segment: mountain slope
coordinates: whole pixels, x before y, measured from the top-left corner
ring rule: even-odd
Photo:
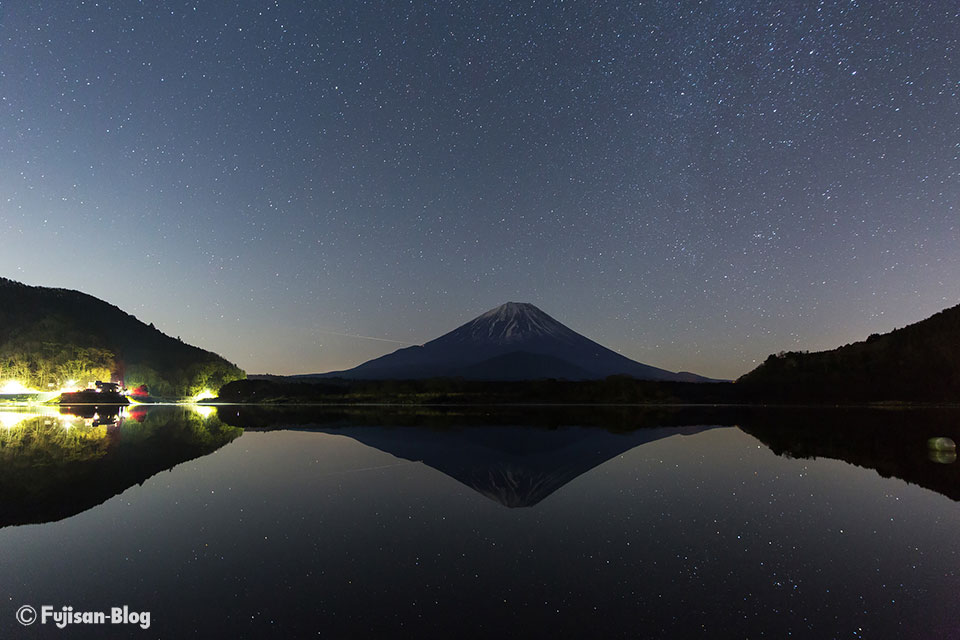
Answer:
[[[575,332],[531,304],[509,302],[479,316],[458,328],[421,346],[408,347],[362,364],[352,369],[322,375],[358,379],[404,379],[438,377],[465,377],[477,379],[502,380],[545,378],[596,379],[618,374],[653,380],[690,380],[690,374],[677,374],[631,360]],[[701,382],[708,379],[695,376]]]
[[[940,312],[925,320],[883,335],[873,334],[864,341],[851,344],[829,351],[814,353],[789,352],[771,356],[761,365],[737,381],[737,386],[750,393],[772,399],[835,401],[874,401],[897,400],[932,401],[960,401],[960,305]]]
[[[122,379],[130,388],[145,383],[153,394],[164,396],[192,395],[207,387],[213,389],[245,375],[241,370],[218,355],[170,337],[110,304],[81,292],[64,289],[29,286],[0,277],[0,381],[17,380],[28,386],[43,390],[59,387],[71,379],[82,385],[96,379]]]
[[[453,376],[471,380],[488,380],[495,379],[507,381],[544,379],[551,378],[571,380],[589,379],[593,376],[589,371],[556,357],[522,351],[516,351],[488,359],[479,363],[457,369],[452,372]]]

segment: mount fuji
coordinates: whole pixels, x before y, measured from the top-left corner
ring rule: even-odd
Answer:
[[[413,379],[439,377],[456,377],[479,380],[527,380],[551,378],[575,380],[599,379],[619,374],[646,380],[705,382],[712,380],[690,373],[676,373],[637,362],[615,352],[573,331],[532,304],[508,302],[483,314],[452,331],[421,346],[408,347],[369,361],[351,369],[326,373],[319,376],[353,379]],[[301,377],[320,377],[315,374]]]

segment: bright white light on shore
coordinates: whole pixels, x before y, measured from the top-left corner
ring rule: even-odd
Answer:
[[[20,382],[15,380],[8,380],[0,388],[0,394],[12,394],[33,393],[37,393],[37,391],[29,389]]]
[[[201,400],[213,398],[217,397],[215,393],[208,389],[204,389],[203,391],[197,394],[192,398],[193,402],[197,402]]]

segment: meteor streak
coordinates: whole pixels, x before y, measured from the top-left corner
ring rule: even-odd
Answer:
[[[346,337],[378,341],[398,344],[407,345],[412,345],[417,344],[411,342],[368,336],[340,332],[324,329],[314,329],[317,331],[324,333]]]

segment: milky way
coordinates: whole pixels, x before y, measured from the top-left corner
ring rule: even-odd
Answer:
[[[4,2],[0,14],[0,274],[28,283],[80,289],[116,304],[170,334],[217,351],[251,372],[293,373],[344,368],[400,346],[379,339],[420,344],[507,300],[530,301],[579,332],[650,365],[734,378],[775,350],[827,348],[916,321],[960,300],[960,10],[954,2],[584,2],[500,3],[90,2]]]

